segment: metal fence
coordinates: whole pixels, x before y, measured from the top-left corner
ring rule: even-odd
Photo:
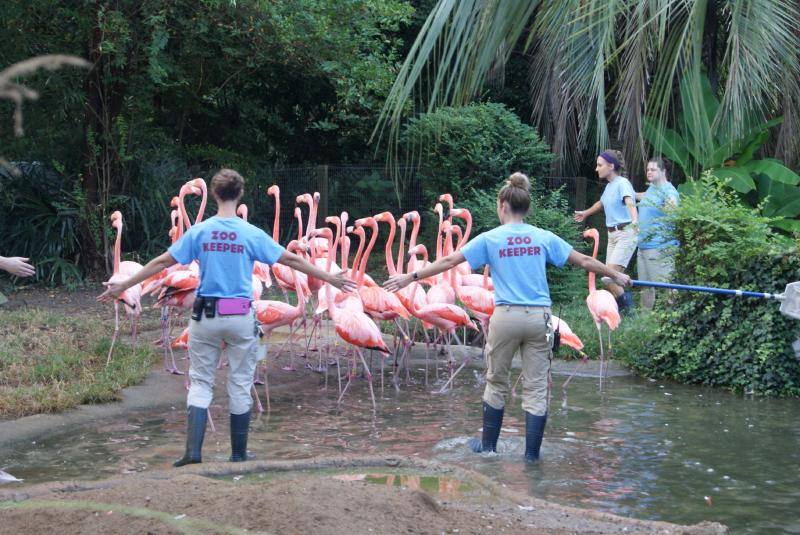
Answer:
[[[272,228],[274,209],[273,200],[266,195],[266,187],[276,183],[281,189],[280,224],[281,243],[286,243],[297,235],[298,223],[294,216],[297,196],[306,193],[320,192],[320,198],[317,226],[323,225],[325,216],[346,211],[355,219],[387,210],[395,214],[416,210],[423,214],[430,212],[433,203],[424,196],[422,183],[415,167],[398,168],[391,176],[383,166],[353,166],[317,165],[274,168],[266,168],[256,172],[255,187],[248,187],[250,194],[245,201],[249,204],[252,221],[268,229]],[[548,176],[540,179],[548,191],[561,188],[572,209],[585,208],[587,195],[587,181],[585,177],[564,177]],[[307,220],[307,207],[302,207],[303,225]]]

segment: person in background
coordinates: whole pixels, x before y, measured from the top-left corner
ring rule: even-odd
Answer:
[[[638,204],[640,229],[638,237],[637,268],[639,279],[660,282],[671,282],[674,266],[674,255],[678,242],[666,224],[661,220],[665,214],[665,209],[677,206],[679,199],[679,191],[668,181],[664,160],[659,157],[653,157],[647,162],[646,173],[649,188],[643,193],[636,193]],[[642,289],[641,304],[643,310],[652,310],[655,302],[655,288]]]
[[[637,247],[638,221],[638,212],[636,206],[636,194],[630,181],[621,174],[624,168],[624,158],[620,151],[608,149],[599,154],[596,161],[596,171],[599,177],[608,181],[599,201],[586,210],[576,211],[574,217],[576,221],[583,222],[590,216],[603,209],[608,236],[606,258],[606,265],[615,270],[624,272]],[[626,291],[610,278],[604,276],[602,280],[616,299],[620,311],[623,312],[631,309],[633,305],[633,297],[631,291]]]
[[[551,301],[546,273],[546,263],[560,267],[567,263],[611,278],[621,286],[630,286],[630,277],[576,251],[571,245],[553,233],[523,222],[531,203],[529,178],[521,173],[513,173],[499,191],[497,201],[497,214],[501,225],[474,238],[459,250],[415,272],[392,276],[383,286],[393,293],[414,282],[434,276],[467,261],[473,270],[488,264],[492,273],[495,296],[495,308],[489,322],[486,351],[487,381],[483,397],[483,429],[481,439],[474,438],[469,445],[475,453],[496,451],[506,403],[510,394],[509,376],[512,359],[517,352],[521,353],[523,385],[522,406],[525,412],[526,432],[525,461],[538,461],[548,412],[548,381],[552,350],[553,326],[551,320]]]

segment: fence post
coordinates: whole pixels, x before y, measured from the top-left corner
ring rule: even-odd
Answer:
[[[328,215],[329,203],[329,172],[328,165],[319,165],[317,168],[317,190],[320,194],[320,198],[317,219],[317,227],[320,228],[325,226],[325,219]]]
[[[575,177],[575,210],[584,210],[586,207],[587,183],[586,177]]]

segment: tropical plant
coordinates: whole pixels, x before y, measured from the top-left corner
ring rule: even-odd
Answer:
[[[770,129],[783,123],[784,118],[780,117],[764,122],[754,117],[746,120],[746,131],[738,136],[714,121],[719,111],[720,104],[707,77],[702,75],[699,93],[692,90],[689,83],[681,85],[681,97],[682,107],[676,121],[676,128],[672,129],[652,117],[645,118],[643,131],[648,143],[678,166],[689,180],[678,187],[684,193],[697,186],[692,178],[708,172],[722,180],[730,187],[741,194],[742,199],[754,207],[760,208],[763,215],[774,218],[771,225],[787,230],[800,231],[800,221],[793,219],[800,215],[800,177],[776,159],[758,159],[754,157],[770,136]]]
[[[552,145],[559,168],[576,169],[583,157],[581,149],[600,150],[618,139],[631,165],[646,158],[641,129],[645,113],[664,121],[675,103],[675,85],[687,85],[698,92],[704,68],[715,87],[721,88],[721,103],[713,122],[730,131],[734,138],[744,137],[750,117],[767,115],[781,109],[786,118],[777,137],[776,153],[791,166],[797,159],[800,148],[796,133],[800,115],[800,35],[796,26],[800,9],[794,0],[659,0],[577,0],[557,1],[501,0],[471,1],[439,0],[414,42],[397,77],[373,136],[388,134],[390,148],[396,149],[407,113],[429,112],[441,106],[464,105],[482,94],[488,80],[499,75],[513,51],[522,51],[531,61],[528,83],[533,124]]]
[[[800,334],[797,321],[781,315],[775,302],[761,299],[731,298],[705,294],[679,292],[657,303],[648,343],[637,353],[625,353],[624,359],[647,376],[668,378],[684,382],[726,387],[737,391],[766,395],[800,395],[800,364],[793,347]],[[682,197],[680,205],[666,216],[681,243],[676,255],[675,277],[679,282],[758,291],[782,291],[787,283],[795,281],[800,270],[800,256],[793,241],[771,231],[767,219],[751,208],[742,205],[735,193],[712,175],[699,179],[700,187]]]
[[[443,191],[451,192],[457,199],[462,198],[467,191],[474,189],[480,190],[494,187],[497,182],[517,170],[532,176],[541,176],[545,174],[553,157],[547,146],[532,127],[520,121],[518,116],[501,104],[493,103],[482,103],[459,107],[445,107],[411,120],[403,136],[405,144],[418,147],[420,167],[419,175],[428,201]]]

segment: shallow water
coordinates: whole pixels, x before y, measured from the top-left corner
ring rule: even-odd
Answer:
[[[469,371],[458,378],[454,392],[436,396],[422,385],[375,392],[379,396],[377,413],[373,414],[366,385],[359,381],[349,390],[341,408],[336,408],[336,385],[325,392],[315,384],[272,395],[272,414],[253,421],[250,448],[259,458],[290,459],[353,452],[369,454],[386,452],[441,460],[477,470],[517,490],[552,501],[634,517],[684,523],[712,520],[724,523],[737,533],[800,532],[800,401],[745,398],[708,389],[653,382],[631,377],[608,378],[599,394],[596,379],[575,377],[565,404],[558,389],[564,378],[558,377],[540,463],[526,466],[521,460],[524,443],[524,417],[517,398],[507,410],[498,454],[476,455],[466,451],[465,440],[480,433],[480,384]],[[179,406],[129,414],[125,420],[119,419],[0,451],[0,468],[30,483],[70,479],[94,479],[122,473],[165,468],[183,452],[184,411]],[[205,460],[225,460],[229,452],[225,406],[216,404],[211,408],[218,432],[206,434]],[[281,380],[279,375],[270,378],[274,385]]]

